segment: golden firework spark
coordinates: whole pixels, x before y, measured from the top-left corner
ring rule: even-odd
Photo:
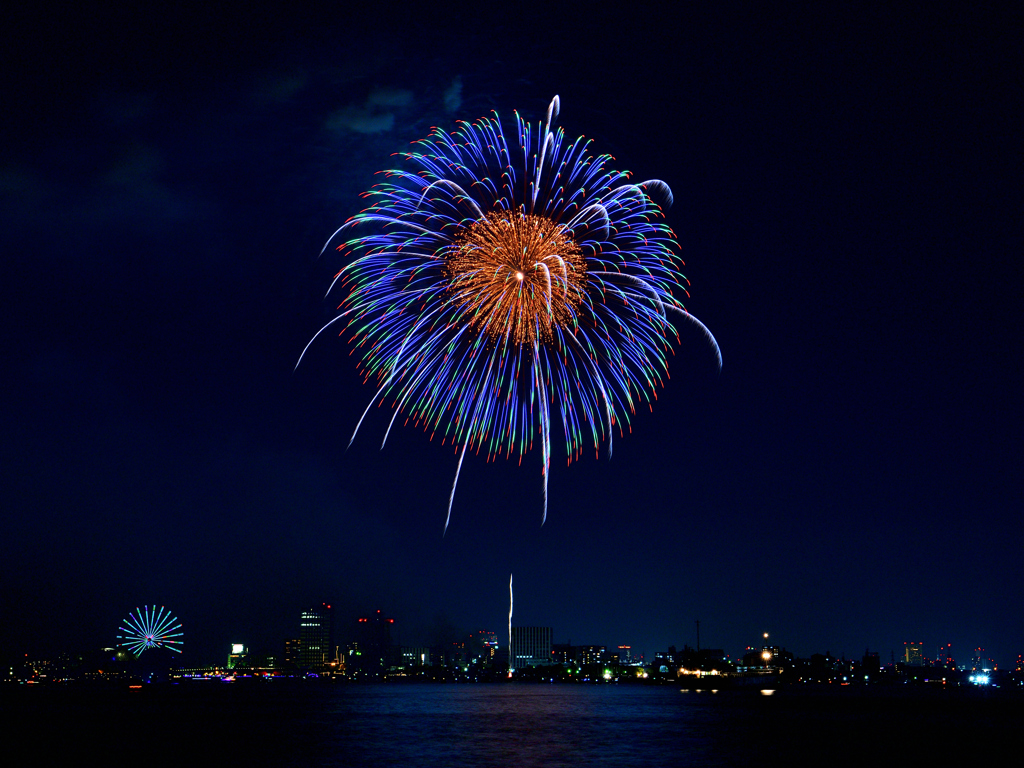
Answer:
[[[457,237],[455,245],[446,256],[444,269],[453,301],[462,307],[471,327],[496,339],[503,337],[516,344],[546,343],[551,340],[554,328],[574,325],[584,295],[586,280],[586,261],[568,229],[547,218],[516,211],[490,212],[469,226]]]

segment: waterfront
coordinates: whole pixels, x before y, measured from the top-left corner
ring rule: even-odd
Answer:
[[[749,691],[681,692],[677,686],[479,685],[316,685],[261,683],[248,686],[212,683],[154,685],[132,690],[87,689],[9,690],[4,693],[5,715],[18,737],[14,744],[19,765],[44,765],[60,759],[74,764],[131,758],[152,765],[208,763],[220,766],[254,764],[278,766],[732,766],[765,762],[828,765],[937,758],[941,764],[1003,756],[1024,711],[1024,700],[1010,691],[968,691],[782,689],[769,698]]]

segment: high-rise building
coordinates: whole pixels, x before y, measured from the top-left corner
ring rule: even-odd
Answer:
[[[567,665],[573,660],[573,646],[567,643],[565,644],[552,644],[552,664]]]
[[[493,664],[496,651],[498,647],[497,633],[485,630],[480,630],[470,634],[467,646],[467,654],[469,662],[487,666]]]
[[[938,648],[938,652],[936,658],[936,665],[949,670],[955,669],[955,661],[953,657],[951,643],[948,643],[944,646],[940,645]]]
[[[284,648],[283,659],[285,666],[289,667],[298,668],[301,663],[300,653],[301,641],[299,638],[287,638],[284,643]]]
[[[300,633],[299,665],[301,669],[316,672],[323,672],[334,655],[331,648],[332,628],[332,613],[330,604],[322,603],[321,605],[302,612],[300,618]]]
[[[426,666],[431,665],[431,658],[430,649],[426,647],[410,647],[404,646],[399,649],[398,655],[401,665],[407,668]]]
[[[512,670],[516,669],[551,664],[552,656],[552,627],[512,627],[509,665]]]
[[[247,658],[248,654],[248,650],[244,644],[236,643],[231,645],[231,650],[228,656],[227,669],[234,669],[244,667],[248,664]]]
[[[551,648],[551,664],[574,664],[578,665],[599,664],[609,664],[620,663],[620,651],[609,651],[605,645],[587,645],[553,644]],[[624,647],[627,653],[630,648]]]
[[[353,628],[353,637],[346,659],[346,673],[356,677],[381,678],[392,664],[392,649],[391,629],[395,619],[385,617],[381,610],[369,616],[359,618]]]
[[[580,664],[604,664],[607,660],[605,656],[607,652],[605,645],[582,645],[573,647],[574,657],[573,662]]]
[[[880,656],[878,652],[872,652],[865,648],[865,653],[862,658],[860,672],[866,677],[877,677],[881,672]]]
[[[924,644],[918,642],[905,642],[904,658],[903,661],[908,666],[924,666],[925,661],[922,649]]]

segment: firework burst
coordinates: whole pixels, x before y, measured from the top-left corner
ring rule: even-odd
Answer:
[[[352,440],[373,403],[390,400],[394,411],[384,441],[399,414],[454,447],[459,456],[455,484],[467,450],[521,459],[537,439],[542,453],[545,521],[554,413],[564,432],[568,463],[606,440],[610,456],[613,430],[625,433],[638,406],[649,405],[667,376],[667,358],[677,334],[673,319],[691,324],[706,336],[721,367],[719,347],[706,327],[686,311],[679,297],[687,294],[675,234],[664,222],[662,207],[673,203],[669,186],[660,180],[631,183],[629,173],[610,169],[611,156],[591,154],[588,140],[568,141],[562,129],[551,130],[560,106],[556,95],[543,124],[531,125],[515,114],[510,144],[496,113],[473,123],[462,122],[450,133],[437,129],[402,156],[411,170],[385,170],[384,180],[364,195],[371,205],[338,228],[323,250],[344,230],[366,230],[337,247],[351,258],[330,286],[345,292],[337,315],[312,338],[338,323],[358,350],[362,375],[378,387],[355,429]]]

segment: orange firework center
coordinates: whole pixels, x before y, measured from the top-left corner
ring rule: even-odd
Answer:
[[[498,211],[489,213],[463,230],[445,257],[444,270],[453,300],[471,327],[496,338],[504,337],[519,345],[550,341],[555,328],[573,325],[584,294],[586,279],[586,261],[579,247],[565,228],[544,217],[515,212]]]

